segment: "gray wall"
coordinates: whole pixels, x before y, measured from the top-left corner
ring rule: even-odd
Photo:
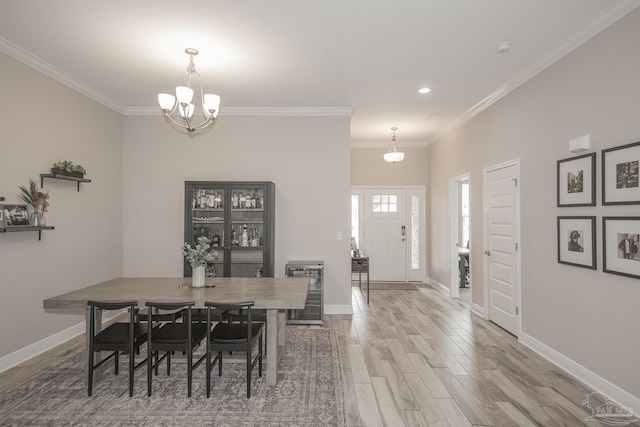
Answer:
[[[51,343],[38,343],[84,320],[84,316],[77,314],[44,313],[42,302],[45,298],[122,275],[122,141],[123,123],[122,116],[5,55],[0,53],[0,91],[2,98],[0,105],[0,196],[6,197],[5,203],[18,203],[18,186],[28,186],[29,177],[39,181],[40,173],[50,173],[52,162],[67,160],[84,165],[92,182],[82,185],[79,193],[75,183],[50,180],[44,181],[44,190],[50,193],[50,207],[46,216],[48,225],[55,226],[55,230],[42,232],[41,242],[36,232],[1,233],[0,241],[0,358],[31,345],[40,348]]]
[[[640,140],[640,125],[638,103],[640,96],[640,56],[636,54],[640,33],[640,10],[636,10],[596,36],[439,142],[430,146],[429,159],[431,242],[430,277],[441,284],[449,285],[449,216],[443,206],[448,206],[448,178],[471,172],[472,260],[473,303],[486,309],[483,261],[482,169],[517,158],[521,163],[521,244],[522,340],[560,361],[564,360],[576,370],[585,369],[598,381],[605,379],[629,393],[640,397],[640,366],[637,362],[640,346],[637,329],[640,322],[640,280],[602,273],[601,217],[611,215],[639,215],[639,206],[610,207],[601,205],[600,150]],[[568,152],[568,141],[586,134],[591,134],[593,151],[597,151],[597,207],[556,208],[556,161],[574,156]],[[597,219],[598,271],[557,264],[556,218],[561,215],[595,215]]]

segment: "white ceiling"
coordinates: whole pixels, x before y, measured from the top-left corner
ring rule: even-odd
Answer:
[[[100,1],[56,0],[0,0],[0,50],[71,86],[123,114],[160,114],[156,98],[158,92],[172,91],[189,61],[184,49],[192,46],[201,52],[194,60],[206,90],[222,96],[221,115],[252,112],[328,114],[344,114],[353,108],[351,134],[353,145],[389,144],[392,126],[397,126],[398,145],[428,144],[452,129],[639,5],[638,0],[245,0],[222,1],[112,0]],[[495,47],[506,40],[513,45],[508,53],[498,54]],[[426,85],[433,91],[423,96],[416,91]]]

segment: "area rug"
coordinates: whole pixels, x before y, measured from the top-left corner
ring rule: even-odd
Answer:
[[[212,396],[207,400],[206,395],[204,364],[194,370],[192,398],[187,398],[186,363],[172,363],[171,376],[167,377],[163,365],[158,376],[153,377],[153,395],[147,398],[146,367],[136,371],[134,397],[128,396],[128,376],[125,357],[120,361],[125,363],[118,376],[112,375],[112,370],[106,372],[104,378],[95,385],[92,398],[87,396],[83,364],[84,351],[77,351],[61,362],[42,371],[33,377],[0,393],[0,424],[6,426],[175,426],[346,426],[344,399],[336,334],[333,329],[297,327],[287,326],[286,350],[278,369],[278,385],[273,387],[266,386],[265,377],[253,376],[251,399],[246,398],[245,364],[241,363],[227,363],[223,365],[223,377],[217,377],[217,365],[212,375]]]
[[[370,282],[370,290],[419,290],[414,283],[406,282]],[[362,288],[364,290],[366,290],[366,283],[363,283]]]

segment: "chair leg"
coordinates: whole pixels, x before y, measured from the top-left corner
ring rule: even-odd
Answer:
[[[118,375],[119,371],[119,351],[117,351],[115,352],[114,363],[115,375]]]
[[[94,371],[93,367],[94,361],[94,353],[92,348],[90,348],[88,352],[87,373],[87,383],[88,387],[87,392],[88,392],[88,396],[92,396],[93,375],[93,371]]]
[[[262,377],[263,363],[262,344],[262,335],[259,339],[259,347],[260,351],[259,358],[259,376]]]
[[[252,356],[251,351],[251,347],[250,343],[247,350],[246,365],[246,370],[247,380],[246,378],[247,386],[247,398],[250,398],[251,380],[251,367],[252,363],[251,356]]]
[[[135,359],[133,344],[133,342],[131,342],[129,348],[129,396],[132,397],[133,395],[134,381]]]
[[[171,375],[170,374],[171,358],[172,351],[171,353],[170,351],[166,353],[167,355],[167,376]]]
[[[206,397],[208,398],[210,397],[211,383],[211,367],[212,369],[211,362],[211,355],[210,350],[208,345],[207,344],[206,365]]]
[[[151,354],[150,346],[149,348],[148,346],[147,363],[147,380],[148,396],[150,397],[152,393],[152,381],[154,366],[153,368],[154,363],[153,361],[158,358],[157,357],[157,353]],[[157,364],[156,366],[156,376],[157,374]]]
[[[192,348],[191,346],[187,353],[187,357],[188,385],[188,397],[191,397],[192,387],[192,369],[193,371],[192,361],[193,355]]]
[[[219,352],[218,355],[219,371],[219,376],[222,376],[222,369],[223,353],[221,352]]]

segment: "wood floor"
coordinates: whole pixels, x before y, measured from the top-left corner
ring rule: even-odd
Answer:
[[[518,343],[517,339],[500,328],[471,313],[467,307],[428,286],[422,286],[417,290],[389,290],[371,291],[369,304],[355,282],[352,291],[354,315],[325,315],[325,326],[337,330],[342,363],[347,415],[349,426],[534,426],[600,426],[596,421],[585,422],[588,412],[581,405],[586,395],[592,392],[573,377]],[[0,375],[0,391],[44,369],[55,359],[62,358],[85,343],[81,336],[71,341]]]
[[[593,392],[573,377],[519,343],[515,337],[493,324],[470,312],[468,307],[427,286],[420,287],[418,291],[371,291],[369,304],[355,281],[352,293],[354,316],[338,315],[326,316],[326,325],[337,330],[340,343],[349,426],[563,426],[601,426],[598,422],[584,420],[591,414],[581,405],[586,395]]]

